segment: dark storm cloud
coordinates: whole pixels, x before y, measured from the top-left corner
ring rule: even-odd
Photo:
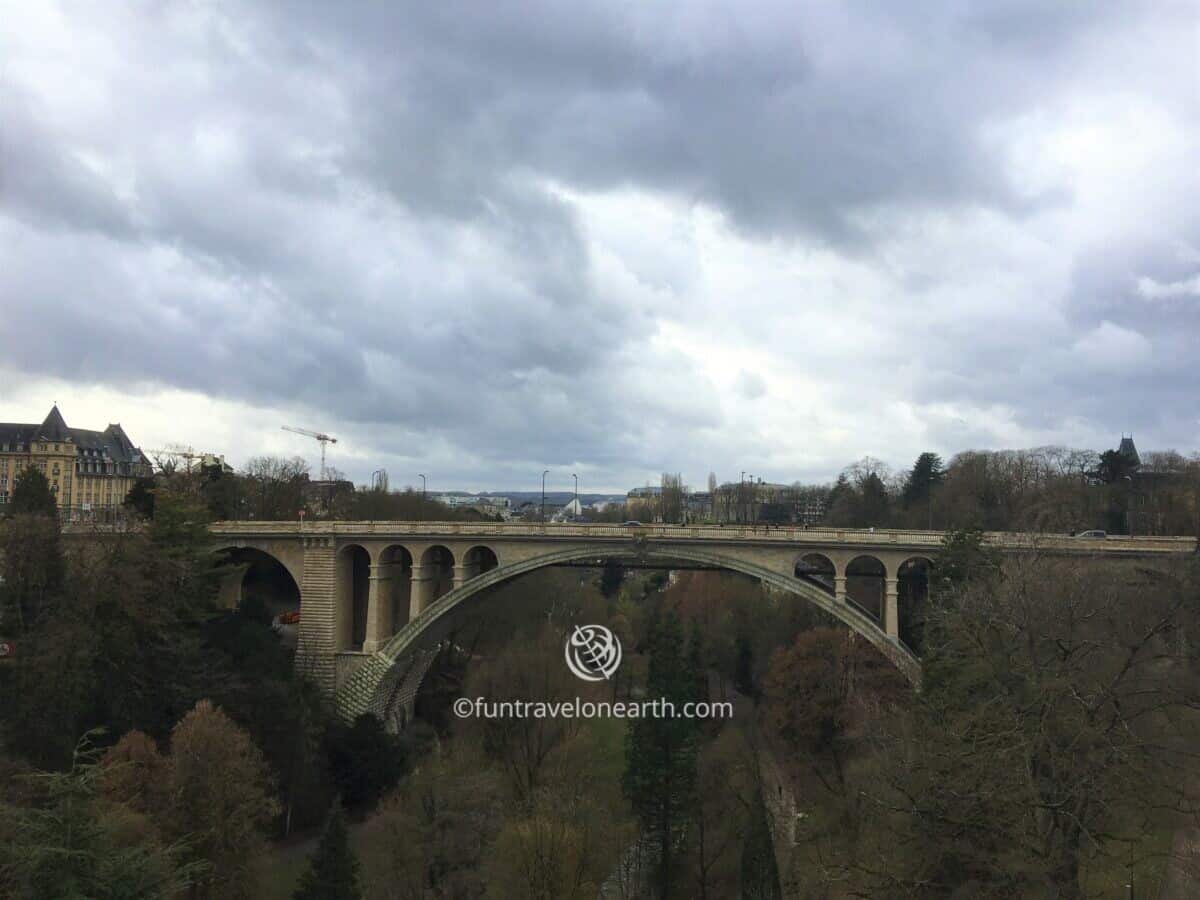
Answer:
[[[415,444],[437,445],[498,473],[538,460],[655,472],[696,451],[731,458],[760,435],[736,423],[741,403],[788,405],[767,353],[829,379],[828,392],[894,404],[1004,406],[1025,427],[1051,430],[1067,411],[1097,424],[1117,418],[1188,438],[1140,399],[1153,390],[1179,404],[1197,384],[1187,356],[1200,327],[1187,284],[1200,267],[1175,245],[1197,246],[1194,178],[1176,188],[1160,229],[1130,234],[1124,222],[1082,244],[1054,316],[1019,314],[1054,278],[1030,275],[1011,292],[992,286],[996,309],[973,302],[985,277],[971,269],[988,249],[983,237],[959,256],[948,233],[992,216],[1009,224],[998,242],[1079,201],[1079,183],[1054,175],[1029,179],[1011,138],[1057,127],[1081,88],[1143,96],[1194,126],[1195,109],[1169,61],[1186,8],[1162,3],[1046,4],[1017,0],[1004,4],[446,3],[146,4],[105,14],[84,3],[13,11],[0,109],[0,315],[8,363],[21,373],[111,384],[181,387],[240,402],[308,410],[328,428],[356,429],[379,453],[413,457]],[[695,295],[705,250],[630,220],[631,239],[608,240],[605,261],[575,198],[628,192],[713,211],[753,247],[820,248],[885,285],[871,300],[845,296],[837,273],[828,292],[798,296],[782,282],[767,296],[728,296],[729,310]],[[664,322],[750,347],[722,388],[718,363],[661,334]],[[928,433],[994,435],[984,424],[931,416]],[[835,306],[845,325],[813,341],[813,314]],[[1054,266],[1030,250],[1020,264]],[[1114,52],[1126,33],[1143,44]]]
[[[852,8],[699,4],[692,10],[588,4],[464,3],[418,4],[401,17],[379,4],[307,4],[299,18],[290,4],[278,11],[279,20],[306,25],[291,32],[296,41],[327,41],[337,64],[356,69],[351,99],[366,123],[355,164],[382,177],[400,199],[424,211],[473,217],[497,173],[530,169],[585,189],[602,190],[629,184],[652,186],[718,205],[742,226],[760,232],[800,229],[825,240],[866,239],[853,215],[878,204],[926,205],[994,204],[1017,210],[1036,200],[1014,193],[979,131],[983,124],[1036,98],[1060,57],[1095,24],[1137,17],[1129,6],[1081,5],[1071,14],[1027,4],[1018,15],[972,14],[951,3],[923,15],[896,14],[871,3]],[[1030,35],[1048,57],[1030,71]]]

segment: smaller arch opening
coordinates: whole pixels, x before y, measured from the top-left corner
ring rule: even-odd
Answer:
[[[463,564],[465,571],[465,576],[468,580],[498,567],[499,563],[496,553],[490,548],[485,546],[476,546],[467,551],[463,558]]]
[[[380,556],[380,563],[384,574],[383,586],[380,590],[380,601],[384,603],[387,614],[383,631],[384,638],[389,637],[409,621],[411,606],[413,563],[413,556],[405,546],[393,545],[385,549]]]
[[[847,600],[876,621],[882,623],[886,586],[886,569],[883,563],[875,557],[864,555],[855,558],[849,562],[846,568],[846,586]]]
[[[818,553],[810,553],[801,557],[796,563],[794,569],[794,576],[798,579],[813,584],[831,596],[835,596],[836,584],[836,569],[833,562],[825,555]]]
[[[432,582],[432,588],[430,602],[435,601],[453,588],[454,570],[454,555],[446,546],[436,545],[426,549],[422,555],[421,564],[426,575]]]
[[[348,545],[338,553],[338,637],[337,646],[339,650],[361,650],[366,637],[370,570],[370,556],[366,549],[358,545]]]
[[[913,557],[904,561],[898,569],[897,580],[899,624],[899,639],[917,655],[923,651],[924,630],[928,604],[929,587],[935,562],[925,557]]]

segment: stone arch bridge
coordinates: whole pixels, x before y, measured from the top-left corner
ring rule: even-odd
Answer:
[[[431,648],[451,631],[451,612],[474,595],[507,579],[548,566],[596,564],[611,557],[636,565],[726,570],[741,573],[815,604],[869,640],[915,684],[919,683],[919,663],[900,637],[906,575],[927,569],[942,543],[943,532],[922,531],[650,525],[646,526],[407,522],[225,522],[213,524],[214,545],[233,565],[222,585],[222,603],[234,608],[251,573],[269,564],[291,581],[301,607],[296,664],[328,693],[346,719],[371,711],[396,729],[410,717],[416,690],[435,653]],[[987,533],[984,542],[1000,550],[1141,559],[1181,555],[1196,551],[1194,538],[1077,538],[1064,536]]]

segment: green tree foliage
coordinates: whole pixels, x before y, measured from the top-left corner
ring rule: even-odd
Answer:
[[[945,533],[935,563],[933,585],[943,590],[955,590],[975,580],[996,578],[1000,571],[1000,558],[998,553],[985,547],[983,533],[975,529],[956,529]]]
[[[624,570],[619,561],[614,558],[610,558],[605,561],[599,584],[599,590],[606,599],[611,599],[618,594],[625,575]]]
[[[70,562],[70,588],[46,637],[58,643],[43,659],[49,668],[65,660],[78,659],[76,687],[87,699],[74,731],[104,725],[117,734],[137,727],[161,739],[206,688],[212,688],[220,670],[202,647],[199,623],[211,611],[217,583],[202,508],[195,499],[162,488],[157,492],[155,518],[140,530],[120,532],[74,547]]]
[[[60,527],[56,517],[37,513],[21,513],[0,524],[0,633],[19,638],[38,626],[61,601],[66,579],[66,566],[62,551]]]
[[[37,468],[30,466],[20,471],[15,477],[12,493],[7,506],[7,514],[12,516],[27,515],[57,516],[57,502],[45,474]]]
[[[889,524],[891,509],[891,499],[885,479],[888,475],[886,466],[878,460],[866,457],[852,465],[841,475],[831,491],[829,499],[829,519],[834,524],[847,527],[884,527]]]
[[[344,801],[349,805],[372,804],[384,793],[394,787],[403,773],[406,765],[406,745],[396,736],[388,733],[379,719],[372,714],[362,714],[349,727],[336,720],[331,722],[325,736],[326,754],[332,778]]]
[[[207,510],[209,519],[213,521],[234,520],[244,518],[248,511],[249,501],[248,481],[218,466],[213,466],[201,471],[198,476],[200,483],[199,489]]]
[[[780,877],[773,847],[772,836],[762,795],[760,790],[754,796],[748,819],[747,834],[743,845],[741,861],[741,897],[745,900],[782,900]]]
[[[26,513],[12,517],[0,524],[0,633],[16,643],[16,657],[0,668],[0,733],[7,733],[9,746],[35,765],[49,768],[68,764],[80,727],[79,717],[87,705],[89,654],[85,624],[62,614],[72,594],[67,585],[67,574],[58,520],[48,515]]]
[[[1024,558],[1008,562],[1002,577],[969,579],[942,596],[933,613],[937,626],[920,699],[903,741],[883,754],[884,774],[870,789],[880,809],[891,809],[888,859],[881,861],[893,893],[959,897],[964,887],[981,896],[1084,897],[1086,872],[1099,866],[1123,872],[1143,858],[1173,810],[1195,824],[1200,812],[1188,789],[1191,750],[1197,738],[1194,710],[1198,696],[1194,652],[1178,642],[1178,629],[1195,627],[1196,582],[1191,578],[1127,570],[1119,575],[1068,561]],[[894,794],[880,794],[879,784],[891,785]]]
[[[1136,473],[1138,466],[1132,457],[1115,450],[1109,449],[1100,454],[1096,473],[1101,480],[1107,484],[1113,484],[1121,480],[1132,476]]]
[[[204,653],[211,664],[200,684],[234,720],[244,723],[278,776],[283,813],[282,830],[285,835],[293,828],[320,824],[336,789],[328,765],[329,732],[333,726],[328,704],[316,686],[296,673],[291,653],[268,626],[269,617],[261,598],[247,597],[241,609],[208,619],[201,631]]]
[[[625,788],[643,828],[643,835],[656,854],[654,878],[663,899],[671,897],[690,817],[694,808],[699,738],[697,720],[681,716],[684,704],[695,699],[696,679],[688,667],[684,649],[684,633],[678,616],[668,609],[652,623],[647,650],[650,660],[645,694],[652,699],[666,699],[674,705],[679,717],[647,717],[634,720],[629,730],[626,754]]]
[[[745,631],[739,631],[735,640],[736,658],[733,681],[736,689],[741,693],[752,698],[758,696],[758,688],[755,677],[754,647],[750,637]]]
[[[155,480],[150,477],[139,477],[135,481],[124,501],[124,506],[133,510],[144,518],[151,518],[154,513],[154,498]]]
[[[945,474],[941,457],[935,453],[923,452],[917,458],[905,482],[902,497],[903,506],[910,509],[919,505],[925,505],[926,509],[931,511],[933,491],[944,481]]]
[[[37,803],[19,806],[0,803],[0,894],[15,900],[53,898],[120,898],[124,900],[151,900],[178,896],[195,878],[203,874],[199,865],[183,863],[181,844],[164,844],[138,826],[139,813],[106,800],[99,789],[102,771],[97,762],[98,753],[87,736],[77,744],[69,770],[59,773],[41,773],[32,777]]]
[[[315,852],[293,896],[296,900],[359,900],[363,896],[359,879],[359,862],[350,847],[345,818],[340,804],[335,801]]]

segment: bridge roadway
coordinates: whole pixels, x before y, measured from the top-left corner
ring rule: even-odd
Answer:
[[[920,679],[917,659],[899,639],[900,581],[916,565],[930,564],[942,544],[944,532],[756,526],[460,523],[456,522],[268,522],[240,521],[213,524],[214,550],[223,551],[234,565],[222,586],[222,601],[232,607],[240,600],[243,578],[251,566],[278,563],[293,579],[302,605],[297,665],[334,697],[340,712],[348,718],[370,710],[396,728],[406,719],[433,646],[451,631],[454,609],[484,589],[521,574],[545,567],[619,558],[631,563],[716,568],[739,572],[814,603],[871,641],[915,683]],[[1028,552],[1143,560],[1167,558],[1197,552],[1195,537],[1133,537],[1081,538],[1046,534],[984,533],[985,545],[1006,553]],[[868,614],[847,595],[848,578],[873,577],[882,582],[881,617]]]

